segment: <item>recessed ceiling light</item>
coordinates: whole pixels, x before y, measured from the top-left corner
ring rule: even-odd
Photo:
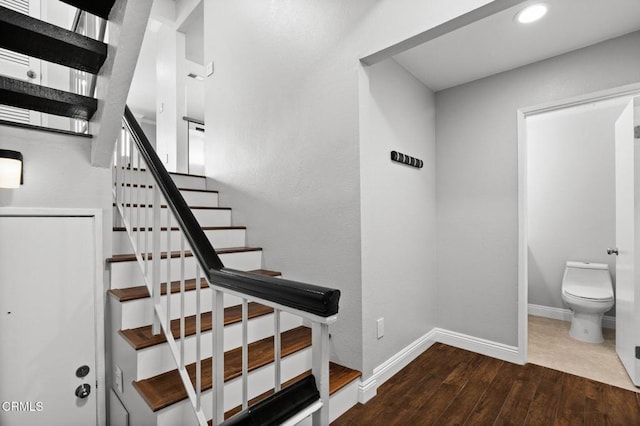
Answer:
[[[548,9],[546,5],[541,3],[537,3],[529,6],[523,9],[516,15],[516,19],[519,23],[526,24],[534,22],[542,18],[546,14]]]

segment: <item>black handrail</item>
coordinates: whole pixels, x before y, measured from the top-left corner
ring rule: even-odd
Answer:
[[[221,426],[252,426],[257,425],[264,426],[279,425],[290,419],[299,412],[321,399],[317,389],[314,376],[310,375],[270,396],[264,400],[242,411],[222,424]]]
[[[192,250],[193,256],[197,259],[210,283],[240,293],[256,297],[323,317],[337,315],[340,295],[339,290],[283,279],[267,277],[226,268],[224,266],[195,217],[129,108],[125,106],[124,119],[126,128],[130,133],[166,201],[168,206],[172,211]]]

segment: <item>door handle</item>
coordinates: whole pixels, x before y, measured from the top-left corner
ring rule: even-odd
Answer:
[[[90,385],[85,383],[80,385],[76,388],[75,393],[76,397],[80,398],[81,399],[88,397],[91,392],[91,387]]]
[[[607,254],[610,255],[615,254],[617,256],[619,255],[618,248],[607,248]]]

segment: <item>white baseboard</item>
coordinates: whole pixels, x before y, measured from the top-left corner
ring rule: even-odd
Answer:
[[[372,398],[377,394],[377,387],[384,383],[396,374],[435,343],[436,343],[434,329],[416,340],[380,365],[374,369],[372,376],[359,384],[358,401],[363,404]]]
[[[439,328],[435,328],[424,335],[375,368],[371,377],[359,383],[358,390],[358,402],[364,404],[377,394],[377,388],[396,374],[435,343],[438,342],[510,362],[521,363],[519,351],[517,347],[507,345]]]
[[[533,304],[528,304],[528,314],[531,315],[570,322],[572,319],[572,311],[569,309],[552,307]],[[615,317],[609,316],[603,316],[602,325],[604,328],[615,329]]]
[[[514,363],[522,364],[521,356],[517,347],[495,342],[488,340],[460,333],[438,328],[433,330],[435,334],[435,340],[441,343],[467,350],[491,357]]]

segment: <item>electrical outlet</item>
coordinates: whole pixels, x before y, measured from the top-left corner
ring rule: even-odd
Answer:
[[[377,321],[377,338],[379,339],[383,337],[384,335],[384,318],[379,318]]]
[[[123,373],[121,369],[121,368],[116,365],[114,365],[113,378],[113,386],[121,395],[123,392]]]

